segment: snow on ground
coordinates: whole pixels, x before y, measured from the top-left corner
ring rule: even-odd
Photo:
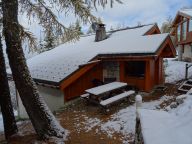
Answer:
[[[192,128],[192,95],[187,95],[187,96],[183,104],[180,104],[177,108],[173,109],[172,109],[168,112],[162,111],[141,109],[139,112],[141,122],[142,132],[145,144],[182,144],[192,144],[191,130]],[[184,97],[183,95],[178,98],[184,98],[186,95]]]
[[[174,60],[170,59],[172,60],[167,59],[167,62],[165,64],[165,75],[166,77],[165,82],[168,83],[173,83],[177,81],[181,80],[185,78],[185,70],[186,62],[183,62]],[[191,77],[192,75],[192,69],[189,68],[189,71],[188,76]],[[190,62],[189,64],[191,64]]]
[[[91,118],[86,115],[82,115],[84,119],[84,121],[79,121],[79,123],[76,123],[76,127],[78,128],[79,126],[83,124],[84,125],[84,129],[87,133],[88,132],[93,129],[96,128],[95,131],[97,134],[100,130],[101,131],[105,133],[110,137],[112,137],[114,133],[119,133],[123,135],[122,140],[126,143],[128,142],[127,137],[128,135],[136,133],[135,132],[135,126],[136,112],[136,108],[135,104],[130,106],[129,106],[112,115],[111,116],[108,121],[104,121],[98,118]],[[164,101],[173,98],[170,96],[164,96],[160,99],[155,101],[147,102],[143,103],[142,107],[148,109],[158,109],[160,104]]]

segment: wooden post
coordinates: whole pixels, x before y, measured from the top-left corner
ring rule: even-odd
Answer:
[[[182,46],[180,44],[177,49],[178,49],[178,61],[182,61],[182,57],[183,53],[182,50]]]
[[[188,77],[188,62],[186,65],[185,75],[185,79],[189,78]]]

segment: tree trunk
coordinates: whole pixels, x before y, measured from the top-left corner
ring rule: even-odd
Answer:
[[[7,48],[7,52],[12,73],[15,83],[23,104],[27,112],[35,130],[40,138],[43,139],[48,138],[52,136],[61,137],[65,136],[64,135],[65,130],[62,128],[46,105],[43,99],[39,94],[36,86],[29,72],[26,62],[21,44],[21,40],[19,36],[18,17],[18,0],[2,0],[3,8],[3,26],[5,39]]]
[[[4,124],[4,128],[5,136],[7,140],[13,135],[17,133],[18,129],[17,128],[12,106],[10,94],[8,82],[6,70],[5,61],[3,54],[3,50],[1,40],[1,35],[0,37],[0,103],[3,119]]]

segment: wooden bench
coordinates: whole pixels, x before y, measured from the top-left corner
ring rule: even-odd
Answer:
[[[135,91],[131,90],[129,91],[127,91],[112,97],[107,99],[100,102],[100,105],[105,108],[112,104],[121,100],[127,98],[135,93]]]
[[[89,99],[90,94],[86,93],[84,95],[83,93],[80,97],[83,99],[87,99],[85,100]]]

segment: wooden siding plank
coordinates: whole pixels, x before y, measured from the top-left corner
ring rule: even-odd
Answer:
[[[67,79],[63,81],[60,85],[60,89],[63,90],[64,89],[74,81],[84,74],[86,72],[92,68],[97,64],[99,63],[93,63],[88,65],[87,65],[79,69],[77,72],[72,75]]]
[[[102,69],[102,64],[97,64],[99,65],[96,65],[83,74],[79,78],[75,80],[66,87],[63,89],[65,97],[64,97],[66,102],[67,101],[74,98],[79,96],[84,93],[85,93],[85,90],[90,88],[94,87],[93,83],[92,82],[93,79],[97,79],[102,80],[103,76]]]

